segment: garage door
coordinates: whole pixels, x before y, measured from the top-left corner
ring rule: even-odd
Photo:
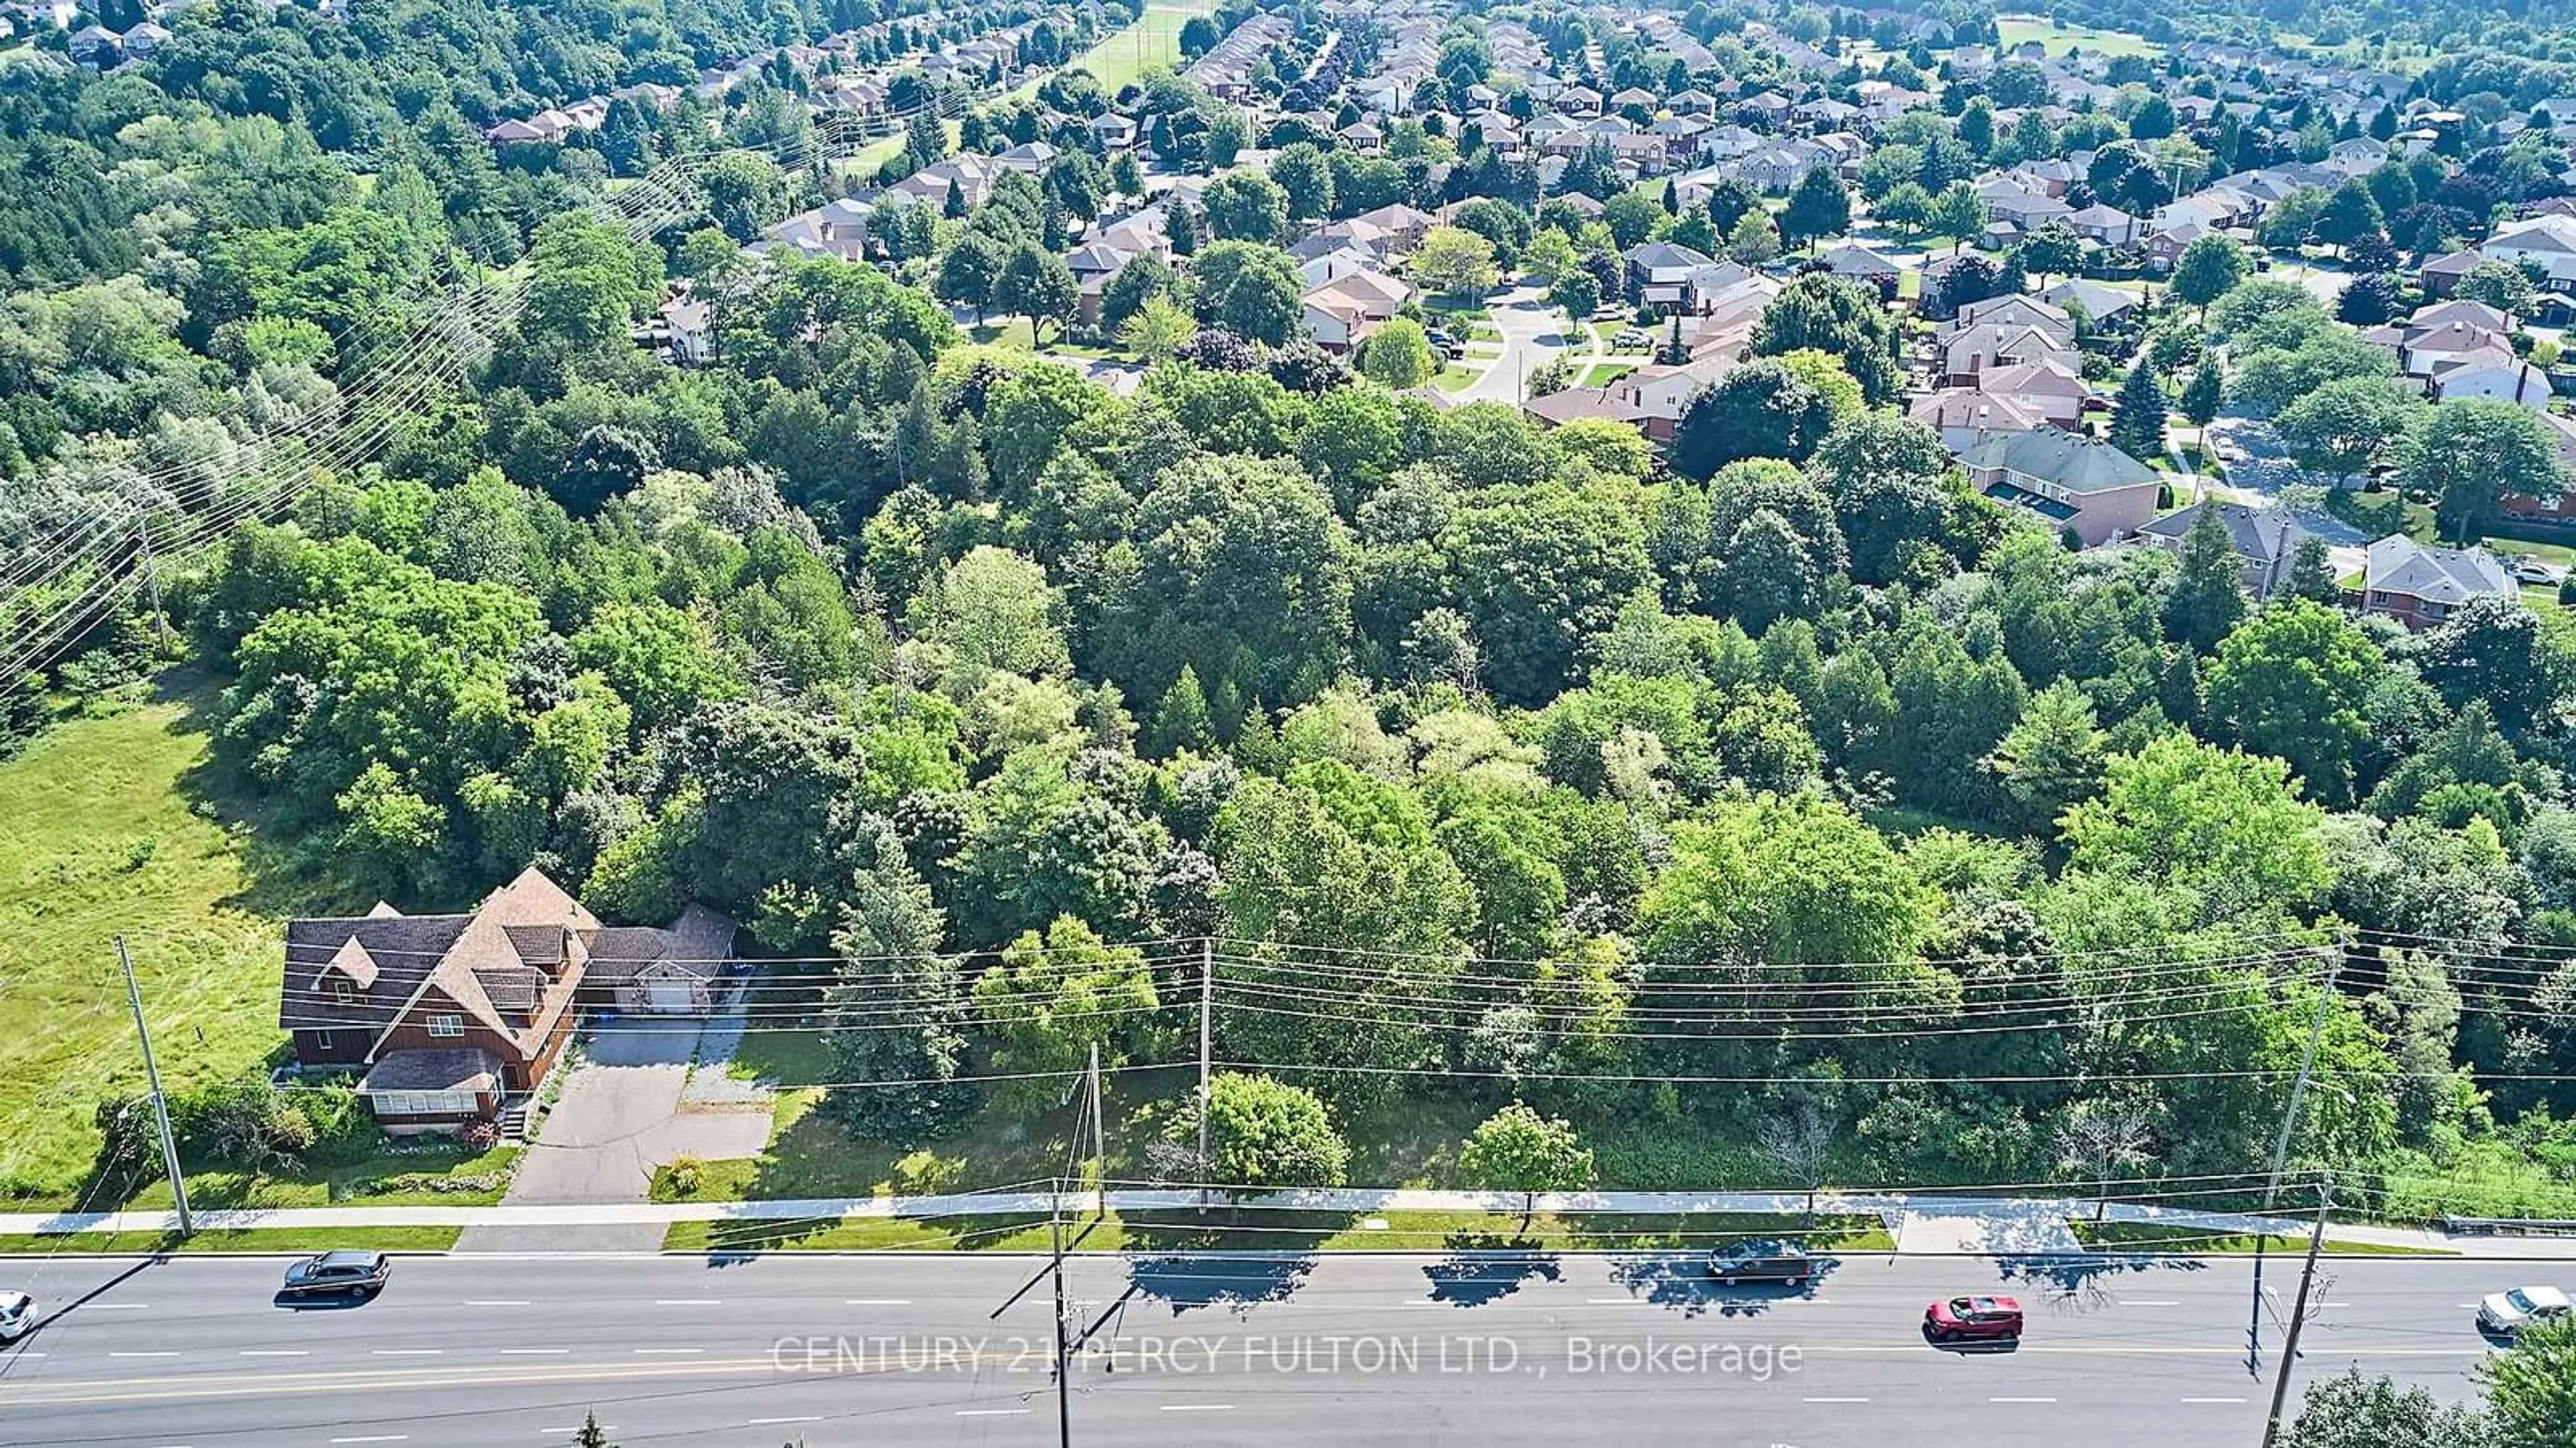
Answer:
[[[686,1012],[695,1009],[696,1003],[692,983],[684,979],[656,978],[646,982],[649,1008],[657,1012]]]

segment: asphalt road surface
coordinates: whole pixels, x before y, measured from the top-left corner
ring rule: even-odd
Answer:
[[[1846,1258],[1806,1292],[1713,1286],[1681,1258],[1551,1258],[1498,1263],[1437,1255],[1074,1258],[1066,1271],[1076,1329],[1088,1339],[1071,1377],[1073,1436],[1099,1444],[1678,1443],[1823,1448],[1931,1444],[2155,1445],[2256,1443],[2298,1266],[2295,1257],[2052,1267],[1974,1258]],[[0,1258],[0,1286],[31,1283],[51,1317],[0,1356],[0,1444],[141,1448],[343,1448],[366,1443],[491,1448],[564,1442],[593,1409],[619,1445],[1044,1445],[1057,1435],[1046,1262],[1021,1256],[774,1256],[729,1262],[644,1256],[402,1258],[384,1295],[364,1305],[292,1308],[273,1301],[279,1260]],[[2490,1347],[2470,1321],[2476,1297],[2548,1268],[2441,1260],[2327,1259],[2299,1378],[2361,1366],[2462,1397]],[[1936,1295],[2014,1292],[2031,1319],[2017,1350],[1947,1351],[1921,1339],[1921,1310]]]

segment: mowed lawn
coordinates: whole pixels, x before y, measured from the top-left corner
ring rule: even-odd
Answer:
[[[2071,45],[2088,53],[2116,57],[2127,55],[2151,57],[2163,55],[2165,47],[2133,34],[2060,24],[2054,20],[2026,17],[1998,17],[1997,27],[2001,43],[2007,50],[2033,40],[2041,42],[2051,56],[2063,56]]]
[[[1111,96],[1154,66],[1177,69],[1183,65],[1179,40],[1181,28],[1191,16],[1212,13],[1216,5],[1192,0],[1156,0],[1135,23],[1107,37],[1072,63],[1094,75]],[[1035,92],[1034,84],[1024,88],[1029,95]]]
[[[93,1110],[107,1093],[142,1090],[144,1075],[113,942],[120,931],[128,940],[144,993],[166,1086],[174,1090],[256,1069],[283,1037],[275,1025],[282,923],[240,903],[249,886],[241,841],[221,823],[193,812],[182,783],[207,755],[208,738],[188,727],[180,704],[158,701],[111,716],[68,719],[0,767],[0,1019],[7,1020],[12,1069],[0,1075],[0,1199],[61,1196],[80,1185],[96,1149]]]

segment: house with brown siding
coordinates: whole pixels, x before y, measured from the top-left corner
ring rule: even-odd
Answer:
[[[357,1071],[359,1090],[388,1132],[445,1131],[498,1114],[507,1100],[536,1092],[558,1059],[584,1005],[656,1011],[706,1011],[732,955],[734,923],[695,904],[668,928],[609,927],[533,866],[485,898],[472,913],[409,916],[382,902],[365,916],[297,919],[288,924],[280,1016],[301,1066]]]

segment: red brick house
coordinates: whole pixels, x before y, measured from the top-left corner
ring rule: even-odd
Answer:
[[[608,927],[533,866],[488,896],[471,914],[408,916],[383,903],[364,917],[297,919],[288,925],[280,1017],[300,1065],[361,1071],[358,1088],[385,1129],[398,1134],[452,1129],[499,1113],[507,1100],[536,1091],[558,1058],[584,1004],[656,1011],[706,1010],[733,951],[734,922],[694,904],[670,928]]]

